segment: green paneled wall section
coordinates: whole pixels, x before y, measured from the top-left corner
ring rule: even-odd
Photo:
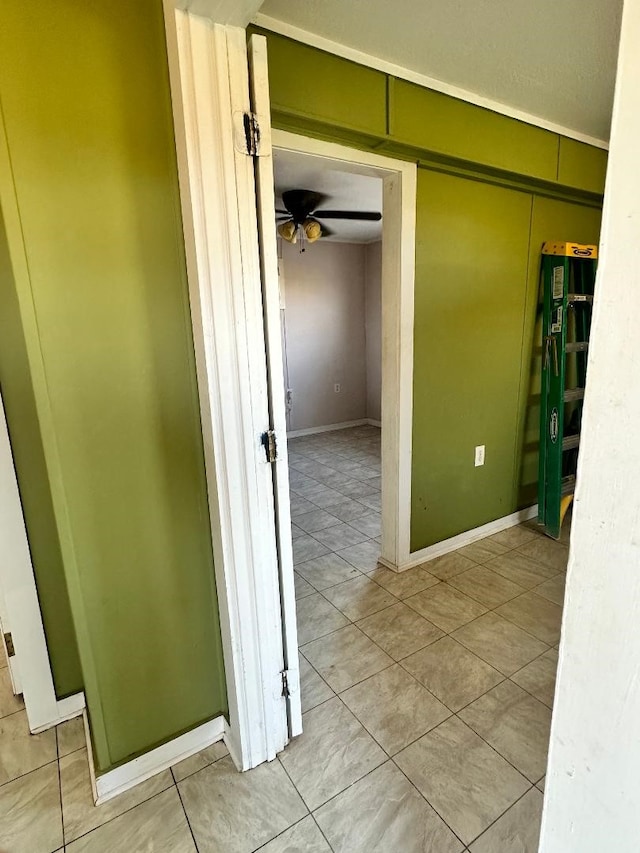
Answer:
[[[3,216],[0,209],[0,387],[5,408],[27,530],[32,561],[37,582],[56,693],[59,699],[81,690],[83,683],[54,513],[28,360]]]
[[[11,162],[11,179],[0,186],[2,199],[15,191],[30,275],[17,283],[28,352],[41,358],[42,378],[36,398],[46,460],[53,473],[51,486],[98,767],[102,771],[227,710],[182,237],[162,10],[158,0],[103,0],[56,3],[54,15],[48,0],[32,0],[24,4],[3,4],[0,14],[0,95]],[[16,430],[21,430],[30,413],[10,414]]]
[[[348,141],[360,147],[388,150],[397,156],[413,159],[433,158],[462,166],[473,163],[478,171],[497,171],[560,187],[566,186],[596,195],[603,193],[606,152],[548,131],[340,58],[260,28],[250,26],[249,31],[263,33],[268,39],[269,73],[274,125],[320,137]]]
[[[273,126],[419,162],[416,249],[414,403],[411,545],[413,552],[531,504],[536,500],[539,360],[533,346],[536,332],[539,256],[544,240],[598,241],[606,152],[400,80],[388,77],[386,89],[375,83],[358,104],[352,96],[364,68],[263,30],[268,38]],[[485,466],[474,468],[474,446],[486,444]],[[292,74],[292,56],[301,68],[313,67],[313,77]],[[387,133],[380,133],[381,115],[387,113]],[[330,93],[322,82],[316,91],[316,80],[332,82]]]
[[[390,105],[390,125],[392,138],[412,146],[548,181],[555,181],[557,177],[558,149],[558,135],[405,81],[394,79],[392,83]]]
[[[558,180],[567,186],[582,188],[595,192],[603,192],[605,180],[607,160],[607,152],[568,138],[561,138],[560,142],[558,174]]]
[[[414,388],[412,510],[411,538],[413,551],[513,511],[515,501],[513,469],[516,447],[516,432],[525,285],[527,273],[531,195],[422,169],[418,173],[414,350]],[[474,468],[474,446],[486,444],[486,465]]]

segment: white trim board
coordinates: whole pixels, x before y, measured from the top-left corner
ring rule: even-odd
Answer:
[[[379,562],[388,567],[401,572],[415,567],[441,556],[459,549],[474,542],[522,523],[537,516],[538,508],[537,504],[467,531],[410,554],[407,562],[397,569],[381,558]]]
[[[386,564],[395,567],[404,566],[409,559],[412,444],[414,293],[417,169],[415,164],[275,129],[272,133],[272,148],[306,154],[330,161],[332,168],[383,178],[382,291],[382,475],[382,554]]]
[[[368,419],[364,418],[351,421],[306,428],[295,430],[291,430],[287,432],[287,438],[293,438],[322,433],[341,430],[363,426],[371,424]]]
[[[356,420],[314,427],[305,428],[297,430],[291,430],[287,432],[287,438],[292,438],[301,437],[309,435],[346,429],[369,425],[374,427],[381,428],[381,422],[370,418],[365,418]]]
[[[256,25],[292,39],[364,66],[372,68],[397,78],[405,80],[497,113],[587,144],[608,151],[609,143],[605,140],[591,136],[519,109],[388,61],[315,34],[262,13],[258,13],[253,20]]]
[[[88,733],[87,718],[85,713],[85,732],[87,740],[90,771],[95,805],[100,805],[169,768],[173,765],[224,739],[226,726],[224,717],[220,716],[193,729],[152,750],[105,773],[96,776]]]

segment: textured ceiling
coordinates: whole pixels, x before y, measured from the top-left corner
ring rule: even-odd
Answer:
[[[421,0],[306,0],[300,3],[289,0],[265,0],[257,20],[268,27],[270,18],[304,30],[476,94],[582,134],[603,140],[608,140],[614,85],[620,17],[623,0]]]
[[[326,194],[329,198],[320,205],[320,209],[374,211],[382,212],[382,179],[355,173],[337,161],[276,149],[274,153],[274,168],[276,199],[276,207],[282,209],[281,192],[291,189],[308,189]],[[361,222],[346,220],[327,220],[327,224],[336,234],[323,239],[333,242],[367,243],[382,239],[382,222]]]

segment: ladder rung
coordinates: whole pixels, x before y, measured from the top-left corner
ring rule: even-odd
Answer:
[[[584,398],[585,388],[576,388],[572,389],[565,390],[564,395],[564,402],[571,402],[583,399]]]
[[[579,434],[575,434],[567,437],[563,439],[562,446],[563,451],[576,448],[579,446]]]
[[[569,494],[573,494],[575,491],[576,478],[573,474],[563,478],[561,484],[561,495],[564,496]]]
[[[567,342],[564,350],[568,353],[579,352],[585,352],[588,350],[589,344],[588,342]]]
[[[583,294],[569,293],[567,296],[567,300],[568,304],[577,303],[593,303],[593,295]]]

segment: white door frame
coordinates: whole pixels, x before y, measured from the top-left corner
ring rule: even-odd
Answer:
[[[410,556],[413,373],[413,344],[417,168],[415,164],[284,131],[272,130],[272,146],[277,149],[306,154],[333,161],[336,168],[383,179],[382,328],[382,528],[381,563],[395,571],[408,567]]]
[[[3,633],[10,633],[15,650],[15,659],[11,659],[9,666],[15,691],[23,694],[30,731],[36,733],[80,714],[85,706],[84,692],[60,700],[56,697],[54,684],[21,503],[2,397],[0,393],[0,621]]]
[[[250,111],[245,29],[217,24],[175,8],[172,0],[165,0],[165,18],[191,311],[198,382],[215,567],[230,716],[224,740],[237,766],[244,770],[275,757],[288,741],[287,715],[282,682],[284,656],[274,512],[272,472],[259,438],[269,428],[267,386],[253,160],[240,152],[244,140],[242,114]]]

